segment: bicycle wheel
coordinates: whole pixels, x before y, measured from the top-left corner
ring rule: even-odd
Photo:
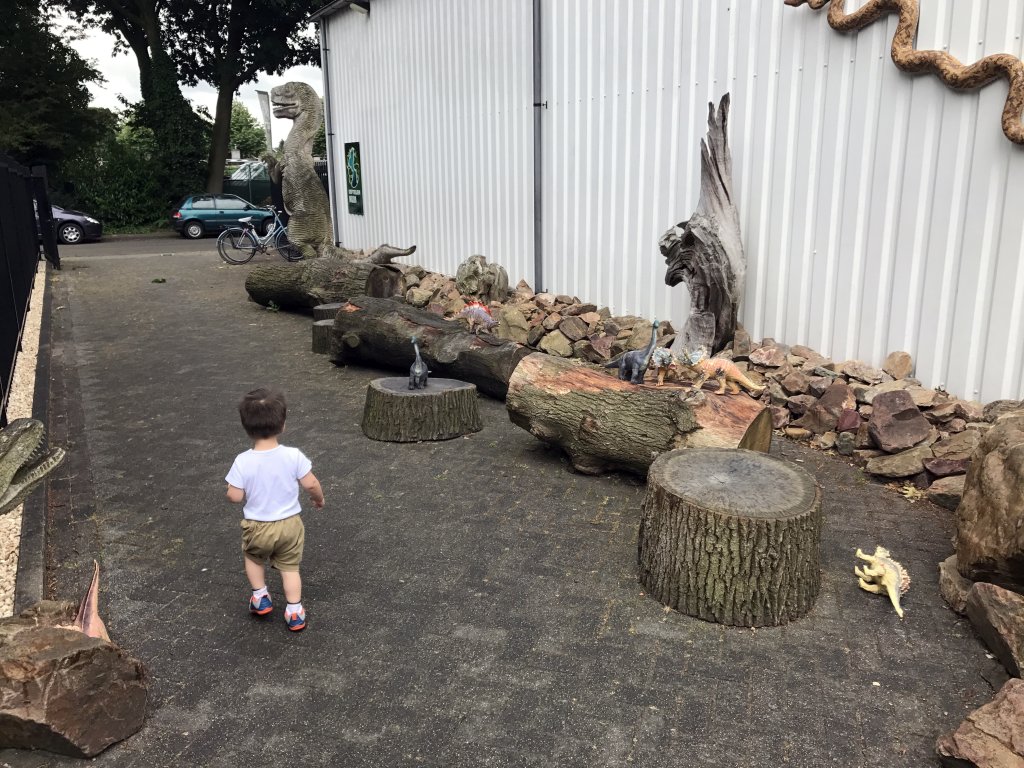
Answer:
[[[256,242],[251,233],[246,229],[235,227],[223,231],[218,239],[218,252],[222,259],[229,264],[245,264],[253,258],[256,248]]]
[[[303,258],[301,250],[288,239],[287,229],[281,229],[276,236],[275,241],[275,247],[278,252],[286,261],[295,262],[302,260]]]

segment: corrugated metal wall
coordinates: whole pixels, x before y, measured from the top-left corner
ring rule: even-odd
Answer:
[[[899,72],[888,57],[895,16],[850,36],[832,31],[823,12],[789,8],[779,0],[744,3],[721,0],[544,0],[544,238],[545,288],[682,325],[689,305],[684,287],[666,288],[657,240],[668,226],[690,216],[699,195],[699,141],[705,131],[707,102],[731,91],[734,171],[748,262],[747,288],[740,316],[753,335],[809,345],[837,359],[858,357],[876,365],[894,348],[912,352],[921,380],[971,398],[1024,397],[1024,148],[1012,145],[999,130],[1006,85],[996,84],[976,93],[953,93],[933,77],[912,77]],[[335,122],[377,144],[367,158],[367,222],[342,221],[346,238],[361,245],[382,240],[424,242],[424,263],[448,270],[472,251],[504,263],[513,281],[532,275],[530,2],[374,0],[372,22],[347,12],[331,18],[331,39],[350,53],[331,56]],[[1000,50],[1022,55],[1023,0],[931,0],[923,4],[918,47],[947,49],[966,62]],[[452,154],[439,163],[419,156],[433,142]],[[450,196],[436,193],[435,172],[443,173]]]
[[[360,141],[365,207],[364,216],[349,215],[342,193],[336,206],[342,242],[349,247],[364,247],[386,242],[396,245],[417,244],[420,252],[412,260],[450,275],[465,258],[480,253],[503,265],[515,279],[533,274],[533,227],[532,9],[530,3],[501,0],[388,0],[373,3],[371,16],[348,10],[325,18],[336,161],[332,170],[340,169],[343,142]],[[341,193],[344,189],[344,175],[335,176]]]

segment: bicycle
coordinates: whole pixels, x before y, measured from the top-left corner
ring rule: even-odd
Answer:
[[[297,262],[303,259],[300,249],[289,241],[287,229],[281,222],[276,208],[269,205],[268,209],[273,213],[274,222],[263,237],[259,235],[252,223],[252,217],[241,218],[242,227],[232,227],[222,232],[217,241],[218,253],[225,262],[237,265],[249,262],[254,256],[257,249],[263,254],[275,249],[287,262]]]

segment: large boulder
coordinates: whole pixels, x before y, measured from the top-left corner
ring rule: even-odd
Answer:
[[[992,701],[970,714],[956,730],[939,738],[936,744],[936,749],[941,765],[947,768],[1022,768],[1024,764],[1024,679],[1010,679],[1000,690]]]
[[[872,405],[873,409],[869,424],[869,432],[876,445],[886,452],[894,453],[908,449],[928,439],[931,433],[931,426],[918,409],[909,393],[903,389],[880,394],[873,398]]]
[[[991,582],[1017,592],[1024,592],[1024,468],[1024,413],[1019,416],[1005,417],[985,433],[973,457],[965,482],[963,498],[957,510],[957,544],[958,566],[962,575],[974,581]]]
[[[975,583],[968,594],[965,607],[967,616],[985,643],[1013,677],[1021,677],[1024,669],[1024,596],[989,583]]]
[[[0,748],[39,749],[77,757],[91,757],[142,728],[146,709],[148,685],[143,665],[114,644],[67,627],[73,620],[75,609],[71,603],[44,602],[17,617],[0,621]]]

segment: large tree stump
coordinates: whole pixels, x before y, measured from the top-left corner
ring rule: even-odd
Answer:
[[[803,469],[766,454],[744,450],[702,448],[673,451],[660,456],[651,467],[641,517],[638,541],[639,581],[655,599],[686,614],[709,621],[738,626],[774,626],[797,619],[813,607],[820,585],[821,492],[813,478]]]
[[[374,440],[396,442],[411,442],[429,440],[446,440],[479,431],[482,427],[477,405],[477,390],[474,385],[452,379],[430,378],[425,389],[409,389],[409,377],[373,379],[368,386],[362,423],[363,434]]]
[[[334,363],[341,365],[354,364],[382,367],[407,373],[415,357],[411,343],[413,335],[418,339],[422,358],[434,375],[448,377],[475,384],[480,391],[498,399],[504,399],[512,372],[521,359],[531,353],[527,347],[486,334],[474,335],[462,323],[444,319],[433,313],[415,308],[400,300],[374,298],[359,296],[352,299],[336,314],[332,350]]]
[[[771,445],[770,413],[759,403],[743,393],[719,395],[691,389],[665,386],[632,385],[584,363],[534,352],[521,362],[510,379],[506,403],[511,421],[545,442],[558,446],[567,453],[575,469],[591,475],[616,468],[643,474],[659,454],[685,446],[745,447],[766,452]]]
[[[401,281],[401,273],[396,267],[359,261],[348,261],[327,257],[288,264],[261,264],[254,267],[246,278],[245,287],[253,301],[265,306],[272,302],[283,309],[312,308],[322,304],[344,301],[353,296],[389,297],[398,295]]]
[[[333,320],[314,320],[312,327],[312,352],[318,354],[329,354],[331,341],[333,330]]]

